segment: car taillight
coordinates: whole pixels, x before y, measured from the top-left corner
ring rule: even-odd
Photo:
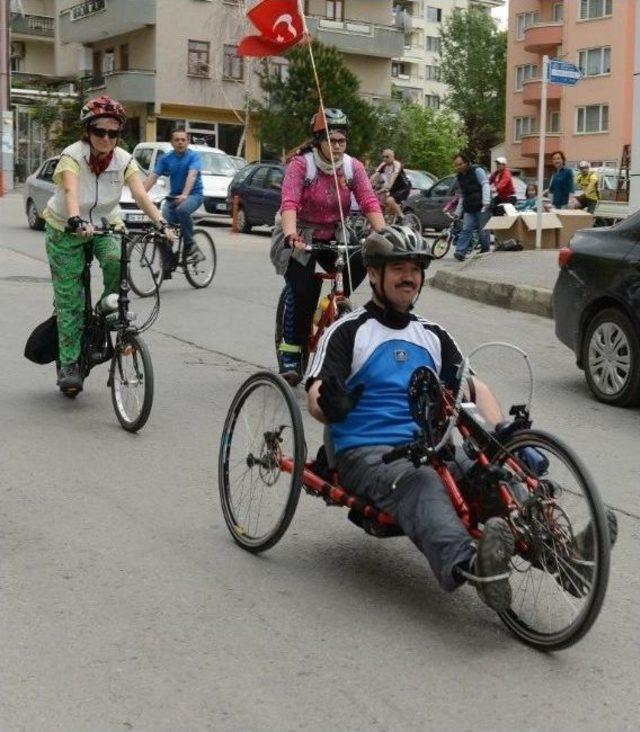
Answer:
[[[558,263],[560,268],[565,268],[568,266],[571,259],[573,255],[573,250],[569,247],[564,247],[559,250],[558,255]]]

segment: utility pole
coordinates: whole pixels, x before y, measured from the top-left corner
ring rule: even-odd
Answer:
[[[4,195],[7,189],[13,187],[13,117],[10,105],[10,44],[9,0],[0,0],[0,197]]]

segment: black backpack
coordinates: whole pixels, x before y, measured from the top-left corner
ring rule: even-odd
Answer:
[[[395,197],[395,194],[401,194],[407,197],[412,186],[410,181],[403,167],[402,164],[400,170],[389,192]]]

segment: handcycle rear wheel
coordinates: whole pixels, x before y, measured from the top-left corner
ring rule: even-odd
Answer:
[[[221,504],[226,524],[234,540],[244,549],[253,553],[264,551],[275,545],[285,533],[294,515],[299,499],[306,451],[300,410],[288,385],[278,376],[270,372],[257,372],[244,382],[235,395],[226,417],[220,445],[218,475]]]
[[[210,285],[216,272],[217,262],[217,255],[215,245],[213,240],[209,233],[203,229],[195,229],[193,233],[194,242],[198,247],[204,258],[204,259],[196,263],[186,261],[184,265],[184,273],[190,285],[197,289],[205,288]]]
[[[608,583],[610,556],[610,540],[605,509],[590,475],[572,450],[552,435],[537,430],[524,430],[514,434],[503,446],[512,453],[519,453],[525,447],[535,448],[538,460],[543,457],[536,470],[538,481],[537,495],[530,492],[517,527],[522,533],[516,532],[516,553],[513,558],[511,575],[512,603],[507,611],[500,613],[501,619],[513,634],[530,646],[549,651],[562,649],[574,644],[588,632],[600,612]],[[523,460],[514,460],[502,453],[496,462],[510,471],[512,490],[527,495],[520,466]]]
[[[111,364],[110,383],[113,406],[121,426],[129,432],[136,432],[146,424],[152,407],[154,386],[153,371],[150,353],[144,341],[135,333],[125,333],[121,340],[116,342],[114,355]]]
[[[128,243],[128,259],[129,259],[127,276],[132,289],[141,298],[152,296],[162,283],[164,273],[162,255],[156,243],[154,233],[148,233],[143,235],[136,236]]]

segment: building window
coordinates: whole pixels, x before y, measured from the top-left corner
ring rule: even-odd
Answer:
[[[440,53],[441,47],[441,41],[440,37],[436,36],[426,36],[426,51],[432,51],[430,52]]]
[[[590,105],[577,108],[576,129],[576,134],[585,134],[603,132],[609,131],[609,106],[605,104],[602,105]]]
[[[188,60],[187,75],[208,78],[210,74],[210,43],[204,41],[188,40]]]
[[[580,19],[585,20],[610,16],[612,13],[612,0],[580,0]]]
[[[560,133],[560,111],[552,111],[549,115],[549,120],[548,131],[551,133]]]
[[[234,45],[224,45],[223,52],[223,79],[242,81],[244,78],[244,62],[243,58],[237,55],[237,47]]]
[[[578,64],[581,72],[584,76],[596,76],[611,73],[611,47],[602,47],[590,49],[580,51]]]
[[[115,52],[113,48],[105,49],[102,60],[102,70],[103,74],[112,73],[115,71]]]
[[[538,67],[534,64],[528,64],[524,65],[516,66],[515,85],[515,91],[521,91],[523,87],[524,82],[530,79],[535,79],[538,74]]]
[[[286,82],[289,76],[288,67],[288,62],[281,60],[271,60],[270,63],[271,70],[273,75],[282,82]]]
[[[129,44],[120,44],[120,63],[119,67],[121,71],[125,71],[129,70]]]
[[[391,72],[392,78],[400,78],[409,79],[408,64],[401,62],[392,62]]]
[[[523,136],[535,133],[536,129],[536,121],[534,117],[526,116],[528,117],[518,117],[514,118],[514,142],[520,142]]]
[[[442,20],[442,11],[440,8],[429,6],[427,6],[426,11],[426,20],[429,22],[433,22],[440,23]]]
[[[425,97],[425,106],[428,108],[434,109],[436,110],[440,108],[440,97],[437,95],[431,95],[427,94]]]
[[[325,5],[325,17],[330,20],[340,21],[344,21],[344,4],[343,0],[326,0]]]
[[[426,79],[432,81],[440,81],[441,77],[440,68],[439,66],[431,65],[426,65]]]
[[[539,12],[527,12],[516,15],[516,40],[524,40],[524,32],[526,28],[535,25],[539,22]]]
[[[564,2],[554,2],[552,16],[555,23],[563,22],[564,18]]]

